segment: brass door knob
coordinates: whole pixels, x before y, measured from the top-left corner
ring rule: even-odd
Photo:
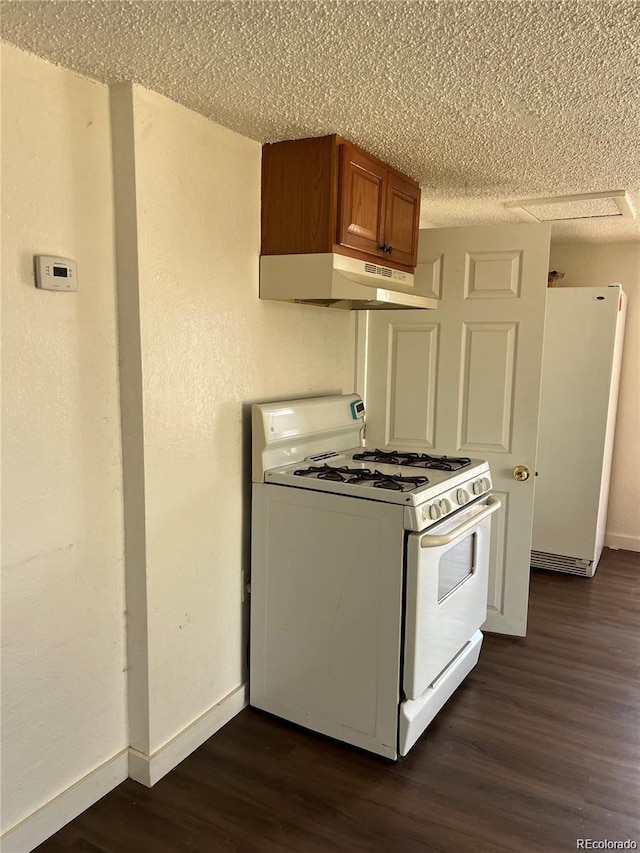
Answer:
[[[529,478],[531,473],[529,468],[521,465],[514,468],[513,471],[513,476],[515,480],[521,482],[525,481]]]

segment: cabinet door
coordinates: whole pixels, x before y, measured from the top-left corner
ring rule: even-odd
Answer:
[[[338,227],[338,244],[358,250],[380,257],[385,256],[382,251],[385,196],[386,169],[378,161],[351,145],[342,144],[341,151],[340,192],[340,211]]]
[[[389,171],[387,180],[384,243],[392,249],[388,254],[389,259],[412,267],[416,266],[418,232],[420,205],[420,188],[392,172]]]

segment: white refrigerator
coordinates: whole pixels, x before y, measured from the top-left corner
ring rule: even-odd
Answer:
[[[590,577],[594,574],[603,549],[613,448],[626,306],[626,298],[619,283],[605,287],[550,288],[547,294],[535,495],[531,566]]]

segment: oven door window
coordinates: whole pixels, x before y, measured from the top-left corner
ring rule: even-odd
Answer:
[[[474,573],[476,560],[476,533],[472,533],[442,555],[438,565],[438,582],[437,599],[439,604],[450,595],[454,590]]]

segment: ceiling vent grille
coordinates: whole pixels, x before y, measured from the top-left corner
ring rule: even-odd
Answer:
[[[620,217],[635,220],[636,212],[626,190],[613,190],[604,192],[522,200],[505,203],[505,208],[522,220],[529,222],[557,222],[571,220],[599,219],[607,217]]]

